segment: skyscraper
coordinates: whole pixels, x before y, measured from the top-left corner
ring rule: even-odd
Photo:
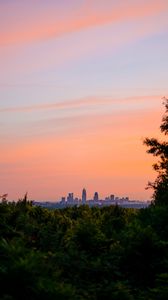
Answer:
[[[86,190],[87,189],[83,188],[82,193],[82,203],[85,204],[86,203],[87,193],[86,195]]]
[[[74,201],[73,197],[73,193],[69,193],[67,197],[67,202],[69,203],[73,203],[73,199]]]
[[[99,199],[98,192],[95,192],[94,195],[93,201],[94,199],[94,201],[98,201]]]
[[[115,198],[113,194],[110,195],[110,200],[113,201],[114,201],[114,197]]]

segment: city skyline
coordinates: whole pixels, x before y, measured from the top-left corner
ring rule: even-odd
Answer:
[[[74,201],[79,201],[82,203],[80,204],[85,204],[89,201],[91,200],[96,201],[109,200],[113,201],[118,200],[124,200],[128,201],[137,200],[139,199],[130,199],[128,196],[124,195],[121,196],[117,195],[112,194],[114,193],[108,194],[107,193],[105,197],[101,197],[103,196],[99,194],[99,191],[95,191],[92,196],[86,196],[89,194],[86,188],[83,188],[81,191],[80,195],[79,193],[78,195],[73,192],[72,191],[67,193],[68,194],[63,196],[59,199],[55,199],[55,201],[69,202],[70,203]],[[149,201],[149,199],[146,199],[146,201]]]
[[[63,209],[63,208],[76,206],[77,207],[85,205],[86,205],[90,207],[98,206],[96,207],[112,206],[110,205],[117,206],[115,205],[120,206],[126,208],[135,208],[137,209],[146,208],[151,204],[150,200],[145,201],[141,201],[130,199],[126,196],[127,197],[120,197],[116,196],[113,194],[106,196],[104,199],[100,197],[98,192],[94,192],[94,196],[88,199],[87,196],[87,192],[86,188],[83,188],[81,192],[81,196],[77,197],[73,192],[69,192],[66,197],[64,196],[60,199],[56,201],[40,201],[32,200],[32,204],[36,206],[39,206],[44,207],[50,209]]]
[[[0,195],[8,193],[8,198],[16,200],[22,197],[27,190],[30,199],[55,201],[72,190],[78,196],[83,186],[87,187],[89,199],[98,189],[100,197],[104,198],[112,192],[116,195],[127,195],[132,199],[145,200],[150,198],[153,190],[146,190],[147,183],[154,180],[156,175],[151,165],[156,161],[147,153],[143,141],[145,137],[160,137],[159,127],[164,110],[162,106],[162,97],[168,97],[167,79],[168,75],[168,62],[167,58],[168,44],[168,0],[106,1],[97,0],[27,1],[16,0],[14,1],[0,1],[0,61],[1,65],[0,80],[0,138],[1,142],[0,151]]]

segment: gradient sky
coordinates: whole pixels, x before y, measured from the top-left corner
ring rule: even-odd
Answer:
[[[148,180],[152,181],[156,176],[151,166],[155,159],[146,153],[146,148],[142,144],[144,137],[159,136],[159,127],[164,110],[161,97],[168,95],[168,0],[33,0],[0,0],[0,188],[0,194],[8,193],[10,199],[17,199],[28,192],[30,199],[43,200],[57,200],[69,192],[73,192],[80,197],[82,188],[86,186],[88,197],[92,197],[94,192],[98,191],[101,198],[111,194],[118,196],[128,196],[132,199],[148,200],[153,192],[145,190]]]

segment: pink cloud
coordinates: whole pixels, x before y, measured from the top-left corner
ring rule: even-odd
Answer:
[[[151,1],[148,3],[124,4],[114,7],[109,6],[105,9],[100,11],[96,9],[96,3],[94,8],[89,2],[87,6],[83,7],[75,13],[70,12],[69,14],[66,13],[61,20],[59,15],[61,12],[54,7],[50,9],[50,5],[45,12],[39,13],[37,10],[37,14],[30,17],[31,11],[26,12],[21,10],[16,10],[16,7],[11,7],[14,11],[9,13],[10,10],[10,6],[1,5],[1,13],[7,14],[8,19],[8,23],[2,24],[0,32],[0,45],[6,45],[18,43],[31,42],[31,41],[58,37],[70,33],[86,29],[92,27],[101,26],[127,20],[136,20],[140,18],[157,14],[165,9],[166,5],[166,1]],[[17,14],[21,15],[20,19]]]
[[[160,95],[151,95],[147,96],[143,96],[127,97],[123,98],[105,97],[93,97],[81,98],[73,100],[57,102],[53,103],[46,103],[34,105],[9,107],[0,108],[0,113],[15,112],[15,113],[20,112],[29,112],[41,110],[54,110],[52,109],[60,110],[74,108],[89,107],[94,105],[94,106],[110,104],[117,104],[119,105],[129,103],[148,103],[145,101],[154,101],[158,102],[158,99],[160,99],[163,97]]]

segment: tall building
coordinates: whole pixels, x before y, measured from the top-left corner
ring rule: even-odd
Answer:
[[[98,201],[99,199],[98,192],[95,192],[94,195],[93,201],[94,199],[94,201]]]
[[[61,198],[61,203],[65,203],[66,202],[66,198],[64,197]]]
[[[69,193],[67,197],[67,202],[69,203],[73,203],[74,198],[73,197],[73,193]]]
[[[113,201],[114,201],[114,197],[115,198],[113,194],[110,195],[110,200]]]
[[[87,199],[86,189],[84,188],[82,191],[82,203],[85,204]]]

